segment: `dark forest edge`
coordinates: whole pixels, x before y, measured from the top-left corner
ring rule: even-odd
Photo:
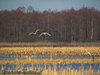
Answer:
[[[32,43],[28,42],[26,43],[0,43],[0,47],[100,47],[100,43],[98,42],[97,44],[97,42],[95,43],[91,42],[93,43],[86,42],[88,43],[84,42],[86,43],[66,43],[60,42],[56,43],[50,42],[52,43],[48,42],[38,42]]]
[[[11,43],[15,42],[16,43],[21,42],[25,43],[29,42],[30,43],[34,43],[38,41],[48,41],[53,43],[62,42],[66,44],[67,43],[80,43],[78,42],[84,43],[88,43],[86,42],[93,43],[100,42],[100,11],[97,10],[93,8],[88,8],[84,7],[78,10],[74,10],[73,8],[68,10],[56,11],[58,10],[54,11],[50,10],[51,9],[42,12],[38,11],[35,11],[30,5],[27,9],[24,7],[20,7],[15,10],[9,10],[11,11],[5,10],[1,10],[0,13],[0,42],[6,42]],[[47,32],[52,36],[44,35],[40,37],[39,36],[39,35],[44,32]],[[35,34],[29,35],[29,33],[34,32],[37,30],[38,29],[40,30]]]

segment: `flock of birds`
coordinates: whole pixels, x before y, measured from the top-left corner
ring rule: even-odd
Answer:
[[[40,33],[38,37],[40,37],[44,35],[45,36],[51,36],[51,34],[47,32],[43,32],[41,33]],[[41,30],[39,29],[38,29],[34,32],[30,32],[29,35],[35,35]]]

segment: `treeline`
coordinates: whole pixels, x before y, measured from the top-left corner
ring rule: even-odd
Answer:
[[[70,9],[71,10],[55,11],[47,10],[42,12],[38,11],[35,11],[31,6],[26,9],[25,7],[20,7],[15,10],[7,11],[9,10],[4,10],[0,11],[0,42],[28,42],[45,41],[62,42],[99,42],[100,40],[100,11],[98,11],[92,8],[86,8],[84,7],[78,10]],[[43,32],[47,32],[52,35],[50,36],[46,35],[39,37],[38,36]],[[29,33],[34,32],[38,29],[40,29],[36,35],[29,35]]]

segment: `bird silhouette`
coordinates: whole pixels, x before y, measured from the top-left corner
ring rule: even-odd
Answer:
[[[38,37],[40,37],[44,35],[52,36],[51,35],[51,34],[47,32],[45,32],[41,33]]]
[[[36,35],[38,32],[39,31],[41,30],[39,29],[38,29],[34,32],[30,32],[29,35]]]

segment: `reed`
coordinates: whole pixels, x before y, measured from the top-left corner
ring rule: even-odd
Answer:
[[[20,64],[60,64],[58,63],[63,64],[93,64],[97,63],[95,64],[99,63],[98,64],[100,63],[100,59],[95,59],[93,63],[93,60],[91,59],[73,59],[59,60],[37,60],[36,59],[32,60],[28,61],[30,60],[0,60],[0,64],[4,65],[2,64],[6,65],[7,64],[17,64],[15,65]]]
[[[57,56],[55,57],[62,56],[87,56],[87,55],[92,57],[93,56],[99,56],[100,54],[100,48],[99,46],[95,47],[90,47],[84,46],[86,47],[0,47],[0,56],[1,54],[8,55],[12,55],[10,56],[14,55],[19,57],[18,58],[18,60],[0,60],[0,63],[1,65],[14,64],[18,65],[23,64],[95,64],[95,63],[97,64],[98,63],[99,65],[100,61],[100,57],[93,59],[95,60],[91,59],[86,59],[88,58],[80,59],[75,59],[59,60],[53,60],[55,59],[49,60],[44,59],[40,60],[32,59],[19,60],[19,58],[22,58],[23,56],[24,55],[33,56],[31,55],[36,56],[40,55],[44,56],[48,56],[52,55],[53,57]],[[73,67],[68,67],[65,69],[61,69],[57,71],[55,68],[51,69],[53,68],[44,69],[42,70],[41,75],[93,75],[95,74],[93,70],[93,67],[91,67],[86,70],[85,71],[83,67],[81,67],[77,70],[72,68]],[[26,71],[32,72],[37,71],[37,72],[41,70],[36,71],[38,70],[34,70],[31,68],[30,68]],[[19,69],[18,67],[14,70],[19,71],[17,70],[23,71],[23,69],[21,68]],[[5,70],[1,69],[3,70],[0,70],[1,75],[3,75],[3,71]],[[100,75],[100,71],[99,70],[96,74],[96,75]],[[4,74],[7,75],[18,75],[16,74]],[[89,51],[91,54],[90,56],[88,53]],[[29,75],[33,75],[31,74],[26,74]],[[22,74],[17,74],[20,75]],[[22,75],[24,75],[23,73]]]
[[[95,47],[96,46],[92,47],[0,47],[0,54],[13,54],[17,55],[21,54],[19,55],[24,54],[29,54],[29,56],[31,52],[32,55],[36,55],[41,54],[46,56],[51,55],[49,54],[55,55],[55,54],[59,56],[59,52],[61,55],[68,55],[66,56],[71,55],[88,55],[87,51],[88,52],[89,52],[93,55],[100,55],[100,47],[99,46]]]
[[[69,66],[69,68],[58,71],[48,70],[43,70],[43,71],[41,75],[94,75],[93,69],[91,68],[90,67],[87,71],[83,70],[79,70],[71,69]],[[97,75],[99,75],[99,72],[97,72]]]
[[[92,67],[91,67],[86,70],[84,70],[84,69],[80,67],[82,69],[78,69],[76,70],[70,67],[65,68],[67,69],[54,70],[50,68],[46,69],[43,69],[40,75],[96,75],[94,74],[99,75],[100,75],[100,71],[99,70],[96,74],[93,70]],[[0,70],[0,75],[39,75],[37,74],[12,74],[14,73],[10,74],[3,74],[3,71]]]

